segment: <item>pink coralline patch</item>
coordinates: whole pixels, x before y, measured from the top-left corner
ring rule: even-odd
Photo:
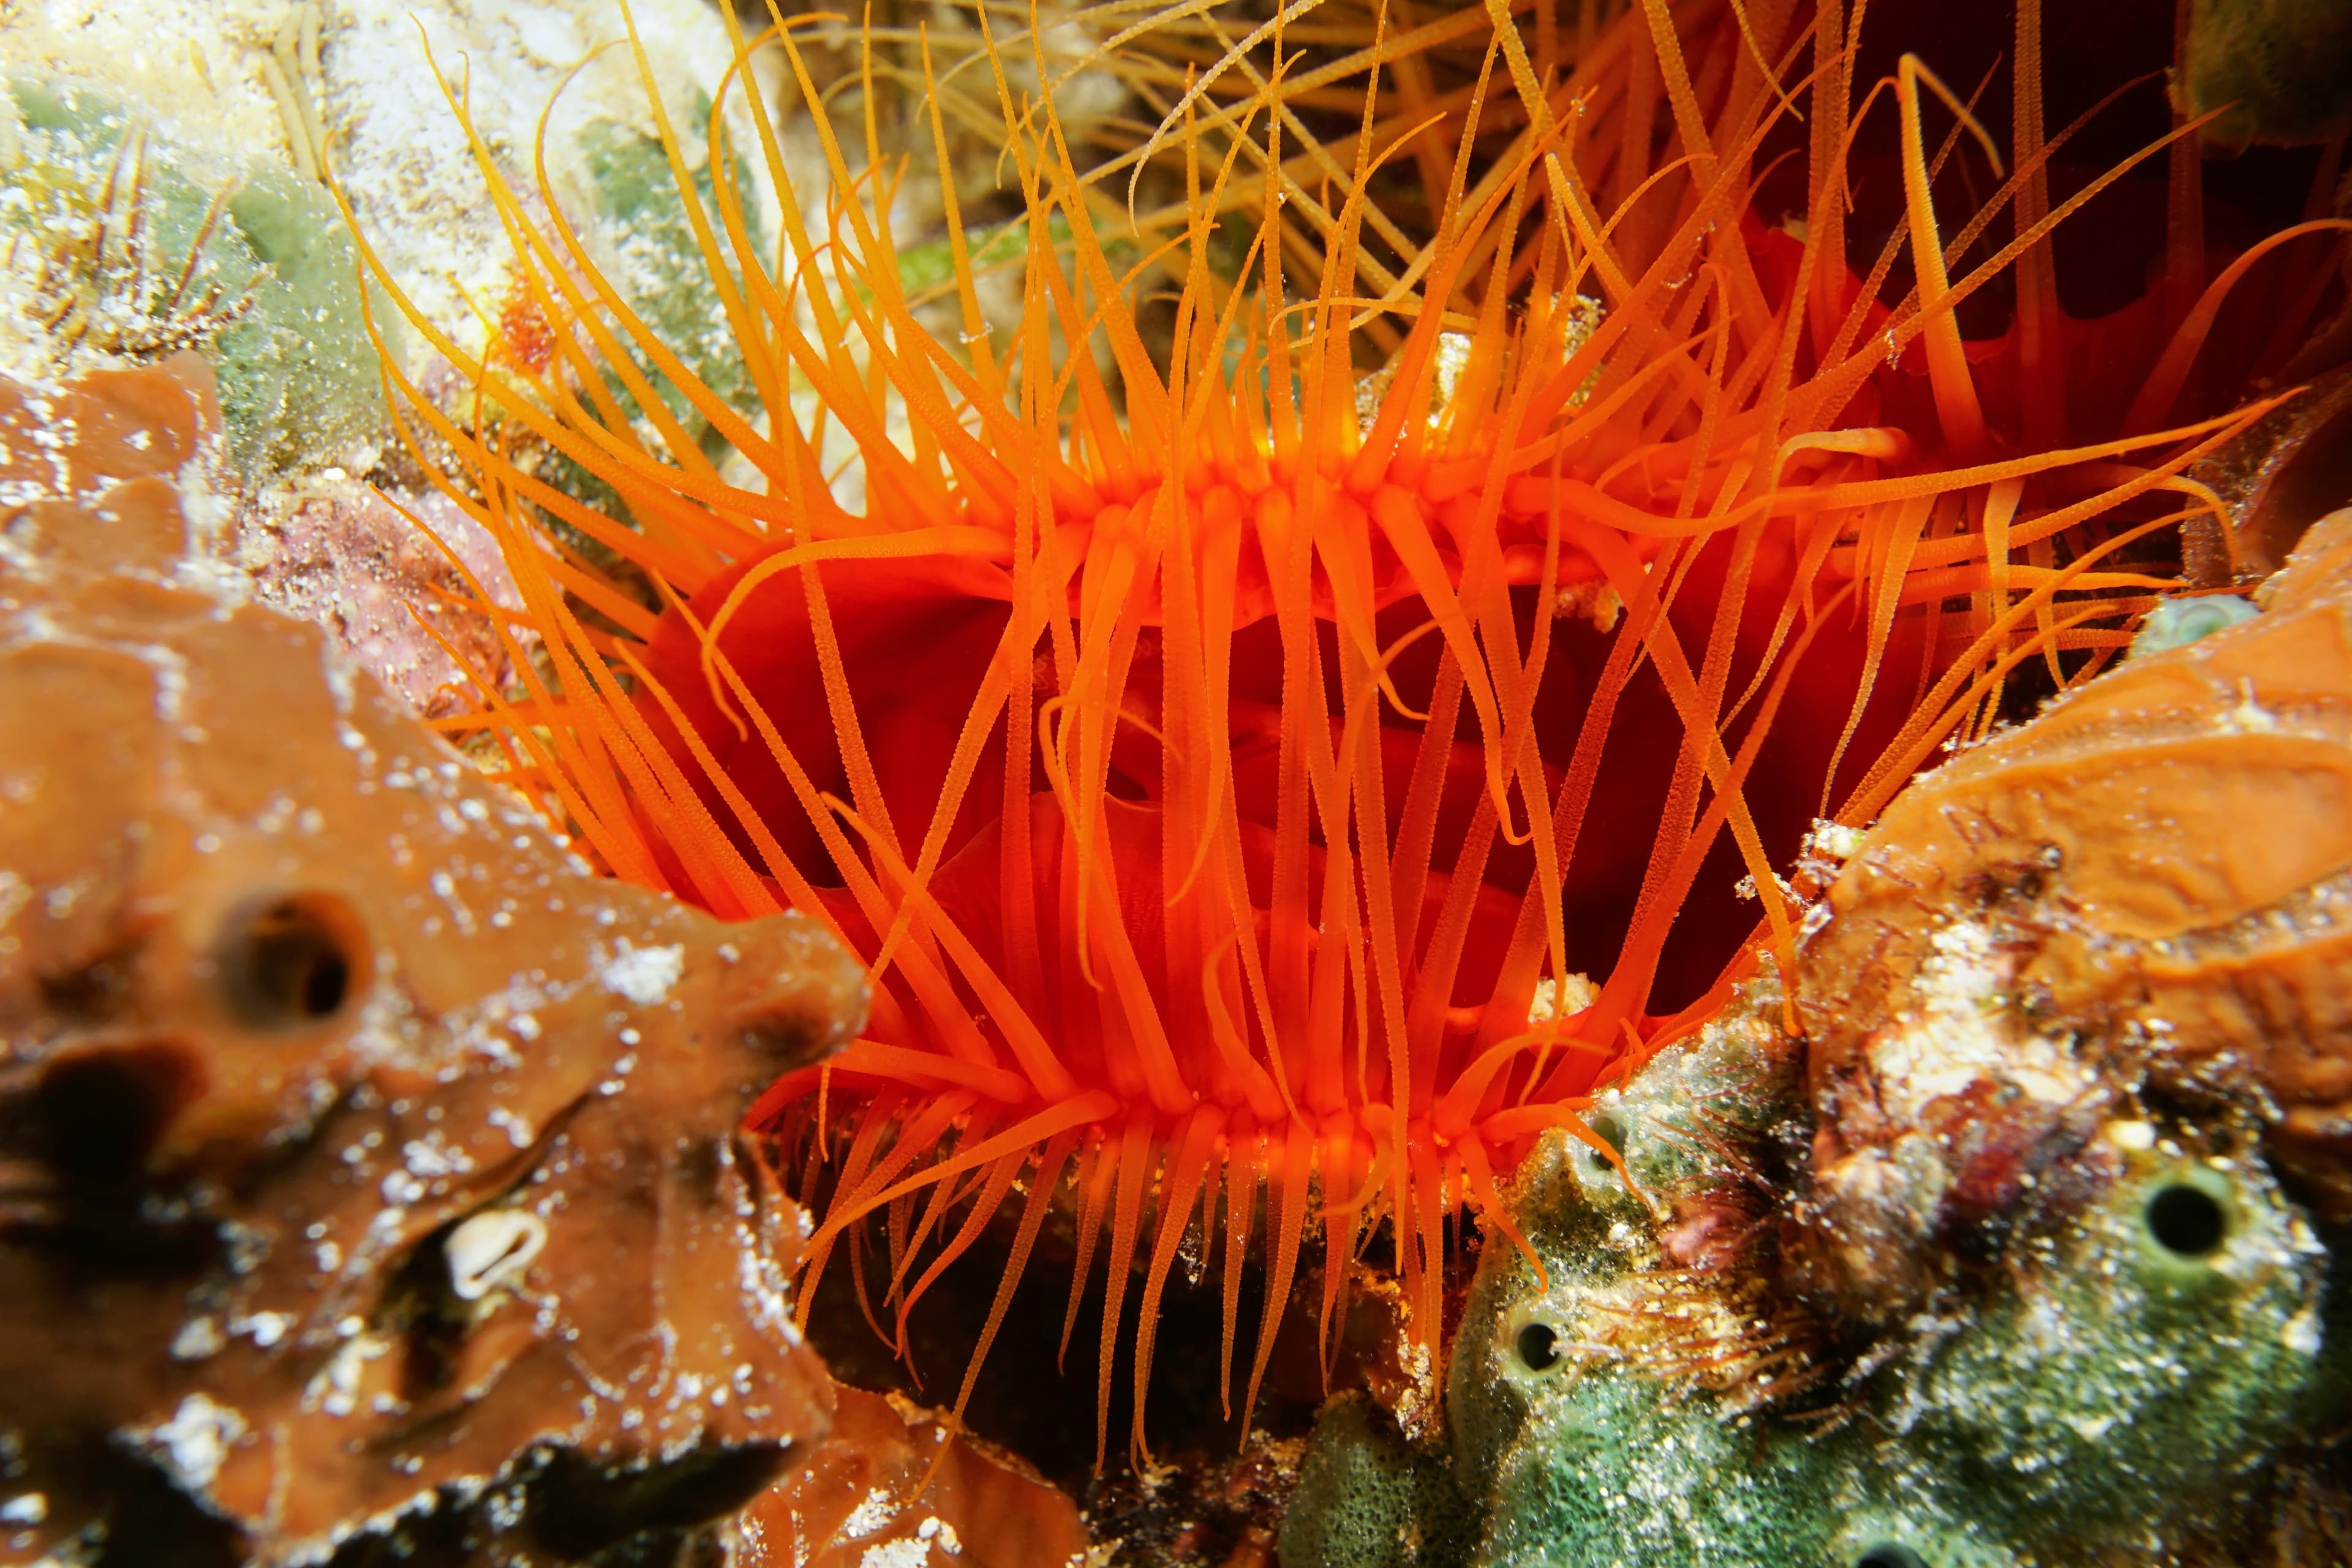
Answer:
[[[437,493],[382,495],[360,484],[343,481],[299,495],[276,515],[247,522],[243,542],[248,555],[261,558],[253,578],[262,598],[324,627],[354,661],[428,720],[463,710],[480,700],[472,681],[477,675],[502,686],[509,677],[509,657],[491,618],[476,607],[478,592],[503,609],[520,609],[520,599],[496,542],[453,501]]]

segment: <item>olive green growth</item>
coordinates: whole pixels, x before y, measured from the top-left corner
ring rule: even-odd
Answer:
[[[591,122],[581,133],[580,149],[597,213],[620,264],[614,282],[635,312],[695,378],[732,409],[749,414],[754,401],[743,355],[661,141],[610,121]],[[747,162],[739,155],[729,162],[730,194],[750,246],[759,255],[766,243]],[[689,170],[693,199],[721,249],[732,255],[709,161]],[[698,439],[708,432],[708,419],[666,375],[649,375],[669,413]],[[690,122],[708,123],[709,102],[698,95]]]
[[[2190,25],[2173,89],[2177,106],[2191,116],[2221,111],[2200,134],[2210,144],[2234,150],[2252,143],[2294,144],[2324,142],[2352,131],[2352,8],[2339,0],[2193,0]]]
[[[79,345],[137,361],[193,348],[211,361],[218,377],[230,462],[247,479],[325,462],[366,468],[388,429],[377,355],[367,331],[355,244],[325,189],[269,160],[237,167],[213,166],[103,96],[19,78],[7,83],[19,132],[0,207],[0,233],[21,250],[16,262],[42,279],[37,310],[60,355]],[[391,331],[392,312],[377,310],[377,323]]]
[[[908,295],[920,297],[946,292],[956,279],[952,238],[941,237],[902,247],[898,252],[899,282]],[[994,269],[1020,270],[1027,257],[1027,220],[1026,215],[994,227],[969,227],[965,232],[967,261],[976,275]],[[1074,245],[1074,231],[1066,215],[1049,214],[1046,224],[1047,243],[1058,251],[1067,252]],[[1115,242],[1105,249],[1116,257],[1132,248]]]
[[[326,190],[289,169],[268,166],[256,170],[227,203],[235,232],[265,268],[252,284],[256,307],[247,319],[225,329],[216,342],[225,418],[233,456],[244,471],[286,470],[322,457],[341,458],[363,469],[371,462],[364,454],[387,428],[382,375],[362,303],[361,274],[353,238]],[[398,346],[397,316],[379,296],[373,321]]]
[[[616,265],[607,279],[679,367],[746,422],[757,424],[758,402],[741,348],[662,142],[614,121],[596,121],[584,127],[578,142],[600,228]],[[633,367],[682,435],[715,461],[723,458],[730,445],[666,365],[657,364],[643,342],[620,340]],[[630,514],[614,489],[562,453],[548,453],[542,476],[558,489],[621,520]],[[729,192],[745,239],[773,268],[747,160],[739,155],[728,161]],[[723,254],[734,253],[708,158],[689,169],[691,197]],[[636,437],[658,451],[667,444],[624,378],[606,367],[601,374],[617,406],[637,426]],[[611,563],[610,550],[556,521],[560,536],[593,562]],[[688,123],[708,124],[709,100],[698,94]]]
[[[1481,1507],[1457,1489],[1452,1467],[1415,1455],[1361,1393],[1340,1395],[1324,1413],[1301,1472],[1282,1540],[1283,1560],[1345,1563],[1353,1568],[1416,1568],[1416,1564],[1463,1563],[1475,1542]]]

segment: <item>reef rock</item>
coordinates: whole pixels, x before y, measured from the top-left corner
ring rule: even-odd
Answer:
[[[572,1559],[732,1510],[814,1449],[831,1421],[832,1384],[789,1325],[785,1296],[802,1216],[735,1137],[743,1106],[771,1078],[846,1040],[863,1018],[861,973],[815,925],[792,915],[726,927],[668,899],[599,878],[516,795],[463,764],[310,626],[254,604],[185,544],[220,513],[206,478],[219,426],[207,369],[186,354],[160,369],[96,374],[55,395],[0,384],[0,1557],[117,1563]]]
[[[428,720],[463,711],[478,699],[475,679],[510,685],[511,654],[483,604],[517,611],[522,603],[493,537],[454,501],[436,491],[385,496],[352,481],[320,479],[267,496],[244,517],[236,557],[252,563],[256,591],[264,600],[327,629],[354,661]]]
[[[2352,510],[2322,521],[2257,596],[2264,613],[2183,647],[2134,658],[2021,726],[1919,780],[1895,802],[1829,889],[1801,957],[1810,1084],[1822,1121],[1814,1154],[1817,1232],[1847,1237],[1814,1250],[1822,1284],[1852,1310],[1897,1316],[1927,1288],[1916,1264],[1935,1249],[1986,1243],[2026,1205],[2057,1202],[2063,1173],[2145,1090],[2174,1102],[2259,1116],[2270,1155],[2331,1219],[2352,1217]]]

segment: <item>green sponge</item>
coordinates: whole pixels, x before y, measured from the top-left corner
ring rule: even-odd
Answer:
[[[1911,1321],[1873,1331],[1828,1322],[1774,1282],[1769,1241],[1694,1266],[1691,1215],[1738,1211],[1739,1190],[1801,1166],[1806,1144],[1801,1089],[1768,979],[1709,1029],[1600,1100],[1591,1121],[1619,1151],[1648,1202],[1638,1201],[1612,1164],[1566,1134],[1549,1134],[1514,1176],[1511,1210],[1542,1267],[1490,1236],[1450,1351],[1444,1446],[1424,1454],[1404,1446],[1361,1395],[1343,1396],[1322,1415],[1281,1541],[1284,1568],[2044,1568],[2205,1560],[2267,1517],[2271,1459],[2290,1443],[2338,1427],[2352,1369],[2341,1267],[2238,1128],[2124,1122],[2072,1166],[2094,1184],[2062,1195]],[[1758,1383],[1811,1367],[1814,1380],[1781,1400],[1759,1395]],[[1769,1237],[1776,1204],[1750,1196],[1745,1211]]]

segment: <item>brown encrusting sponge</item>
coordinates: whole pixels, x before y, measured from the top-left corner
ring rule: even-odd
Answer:
[[[735,1568],[933,1568],[945,1560],[961,1568],[1062,1568],[1085,1559],[1088,1545],[1086,1525],[1070,1499],[1008,1453],[953,1432],[940,1415],[903,1400],[841,1384],[832,1435],[791,1483],[772,1489],[748,1507],[737,1525]]]
[[[862,972],[816,925],[793,914],[725,926],[669,899],[592,875],[520,797],[487,784],[306,625],[250,603],[187,542],[217,521],[207,454],[217,422],[209,371],[189,355],[157,368],[95,374],[54,395],[0,386],[0,1560],[170,1563],[572,1559],[727,1513],[806,1458],[830,1426],[833,1385],[791,1327],[786,1295],[803,1219],[736,1136],[742,1108],[768,1081],[851,1038],[864,1020]]]

